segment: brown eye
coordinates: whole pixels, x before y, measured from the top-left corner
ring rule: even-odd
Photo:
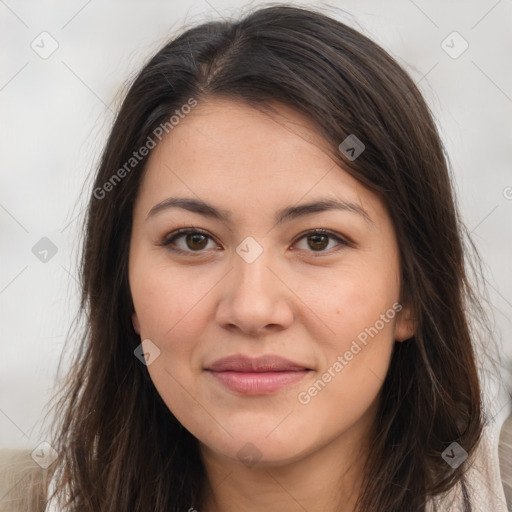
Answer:
[[[327,254],[346,246],[352,245],[347,241],[327,230],[316,230],[305,233],[298,241],[307,240],[306,247],[300,248],[299,249],[312,253],[319,253],[318,256],[322,256],[324,252]],[[326,250],[331,241],[336,241],[332,251],[330,249]]]
[[[313,234],[315,235],[309,235],[308,240],[312,242],[309,245],[312,249],[317,250],[322,250],[326,248],[329,242],[329,237],[326,235]]]
[[[210,236],[196,229],[181,229],[167,237],[158,245],[160,245],[165,247],[172,251],[179,253],[186,253],[190,254],[195,253],[203,253],[207,247],[208,241],[213,239]]]
[[[188,247],[194,250],[200,250],[205,248],[207,240],[206,236],[199,233],[194,233],[185,235],[185,240]]]
[[[213,238],[208,234],[197,229],[186,228],[177,231],[166,237],[163,241],[158,244],[167,248],[171,251],[182,254],[192,254],[196,253],[197,255],[206,254],[209,240],[213,242]],[[311,253],[315,256],[321,256],[325,254],[329,254],[343,247],[352,246],[351,243],[331,232],[326,230],[315,230],[304,233],[295,244],[307,239],[306,247],[298,248],[304,251]],[[334,246],[327,249],[332,241],[336,242]]]

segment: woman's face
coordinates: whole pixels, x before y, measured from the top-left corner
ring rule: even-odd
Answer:
[[[156,389],[177,419],[201,442],[202,450],[246,464],[275,465],[296,461],[371,423],[395,340],[403,340],[413,335],[405,306],[399,314],[399,253],[392,223],[381,200],[342,169],[319,147],[324,144],[308,120],[287,107],[276,105],[280,115],[268,115],[238,102],[217,99],[198,104],[152,151],[135,206],[130,251],[129,279],[134,305],[133,323],[149,356],[147,368]],[[253,364],[250,360],[269,355],[283,357],[296,366],[287,366],[274,361]],[[212,370],[218,360],[233,356],[245,356],[250,361],[227,362]],[[302,207],[322,201],[340,202],[340,208]],[[187,198],[188,207],[170,206],[170,198]],[[171,240],[180,227],[191,230]],[[311,233],[322,228],[329,233]]]

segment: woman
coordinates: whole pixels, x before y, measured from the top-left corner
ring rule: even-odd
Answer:
[[[89,203],[82,263],[82,307],[89,325],[58,407],[57,433],[52,445],[59,453],[52,482],[55,498],[47,510],[91,511],[287,511],[400,512],[480,509],[482,499],[493,511],[505,506],[500,483],[477,471],[485,454],[485,417],[471,329],[472,313],[480,313],[465,272],[464,231],[458,216],[443,149],[430,112],[412,80],[384,50],[348,26],[312,10],[280,5],[257,10],[235,22],[212,22],[190,28],[169,42],[144,66],[127,93],[106,146]]]

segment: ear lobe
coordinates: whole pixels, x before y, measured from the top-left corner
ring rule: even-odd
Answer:
[[[402,342],[407,340],[414,336],[417,328],[417,322],[412,316],[410,309],[405,306],[398,314],[396,319],[395,326],[395,340],[398,342]]]
[[[140,334],[140,326],[137,314],[135,311],[132,315],[132,321],[133,327],[135,331],[139,336]]]

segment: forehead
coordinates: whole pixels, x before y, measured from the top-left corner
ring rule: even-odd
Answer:
[[[168,196],[179,194],[205,199],[216,199],[217,204],[251,207],[256,211],[268,206],[275,210],[284,203],[291,204],[310,200],[317,196],[337,198],[361,204],[368,210],[378,208],[379,199],[331,158],[329,146],[309,119],[287,106],[276,103],[271,104],[273,112],[263,112],[244,103],[227,99],[210,99],[200,103],[176,125],[170,131],[150,154],[139,196],[147,213],[154,203]]]

